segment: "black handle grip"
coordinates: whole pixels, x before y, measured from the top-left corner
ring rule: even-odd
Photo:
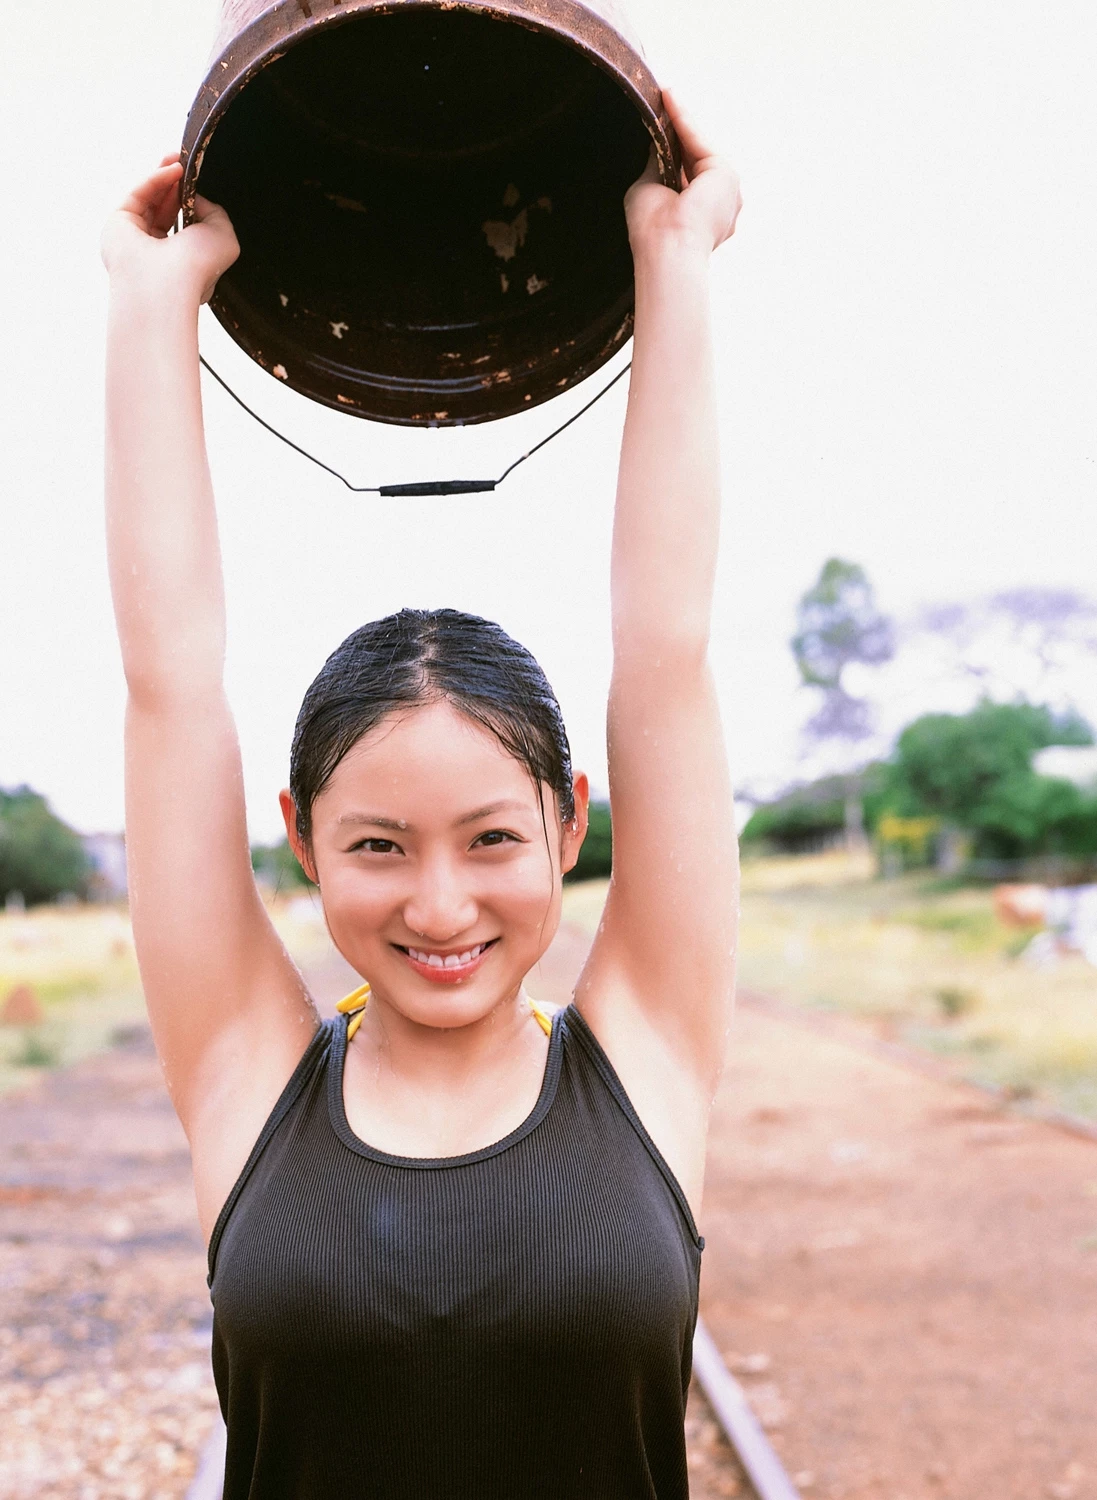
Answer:
[[[379,489],[379,494],[388,497],[422,497],[477,493],[495,491],[497,480],[453,480],[383,485]]]

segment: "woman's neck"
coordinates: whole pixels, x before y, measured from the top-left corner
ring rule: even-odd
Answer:
[[[374,996],[348,1053],[344,1079],[344,1103],[350,1128],[366,1143],[395,1155],[438,1157],[465,1154],[494,1144],[520,1125],[535,1106],[544,1076],[548,1040],[537,1023],[528,997],[521,988],[477,1022],[460,1028],[429,1027],[416,1023]]]

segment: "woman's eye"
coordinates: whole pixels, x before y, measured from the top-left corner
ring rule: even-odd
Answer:
[[[399,846],[390,840],[379,838],[370,838],[360,842],[354,849],[382,855],[399,852]]]
[[[475,842],[474,847],[497,847],[508,841],[515,841],[513,835],[503,830],[492,830],[480,836]]]

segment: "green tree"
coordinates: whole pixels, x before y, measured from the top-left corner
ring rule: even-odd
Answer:
[[[1034,853],[1097,853],[1097,802],[1070,783],[1038,775],[1030,766],[1035,752],[1051,745],[1081,745],[1093,743],[1092,730],[1077,714],[1057,715],[1045,707],[1026,703],[1002,704],[984,701],[966,715],[930,714],[917,720],[901,734],[889,769],[885,808],[902,816],[933,815],[972,834],[976,856],[995,858],[1022,858]]]
[[[815,584],[801,597],[797,618],[797,632],[790,644],[804,686],[820,690],[822,696],[817,710],[805,727],[806,736],[817,743],[833,742],[852,746],[872,735],[872,717],[869,702],[850,693],[843,678],[850,665],[881,665],[893,657],[895,649],[893,624],[876,606],[873,589],[862,566],[833,557],[825,563]],[[843,820],[849,844],[864,844],[863,788],[860,773],[852,771],[845,776]]]
[[[90,871],[90,864],[79,836],[52,812],[46,799],[26,785],[9,791],[0,789],[0,902],[16,891],[21,893],[28,905],[53,900],[63,893],[83,894]]]
[[[565,878],[569,882],[608,877],[612,870],[612,828],[609,802],[591,802],[589,810],[589,826],[576,866]]]
[[[251,851],[252,868],[257,875],[279,891],[290,889],[314,888],[298,862],[287,840],[283,839],[280,843],[273,845],[253,845]]]
[[[787,853],[801,853],[817,849],[848,829],[847,814],[848,776],[827,776],[810,783],[790,789],[778,798],[755,809],[740,835],[744,847],[767,845]],[[875,762],[858,773],[858,784],[863,801],[865,822],[871,827],[875,822],[887,768]]]
[[[822,703],[806,730],[815,739],[861,740],[871,732],[868,703],[851,695],[842,680],[849,665],[881,665],[894,656],[894,633],[891,621],[878,610],[871,585],[862,566],[833,557],[826,562],[815,584],[802,597],[798,608],[797,633],[790,643],[803,685],[822,690]]]

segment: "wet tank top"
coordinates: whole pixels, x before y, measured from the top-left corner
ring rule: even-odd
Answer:
[[[360,1141],[347,1125],[342,1092],[347,1023],[342,1016],[321,1026],[279,1100],[215,1226],[210,1247],[214,1372],[229,1435],[224,1500],[639,1500],[688,1500],[684,1420],[702,1245],[681,1189],[635,1113],[609,1061],[574,1005],[554,1017],[542,1090],[529,1118],[501,1142],[468,1155],[432,1160],[391,1156]]]

